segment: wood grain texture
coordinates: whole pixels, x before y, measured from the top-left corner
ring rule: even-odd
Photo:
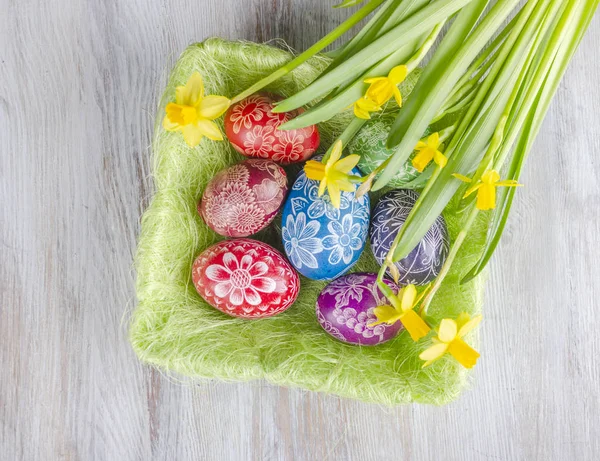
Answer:
[[[600,459],[600,340],[600,255],[600,114],[600,19],[595,19],[561,86],[530,159],[510,225],[492,265],[483,331],[483,357],[475,371],[473,387],[458,402],[443,408],[416,406],[393,409],[265,384],[185,383],[139,364],[127,341],[127,317],[134,304],[134,276],[132,265],[141,214],[152,193],[149,165],[149,148],[157,96],[166,80],[166,71],[186,45],[212,35],[261,41],[282,37],[295,49],[304,49],[348,13],[331,9],[331,0],[87,0],[0,0],[0,379],[0,460],[388,460],[591,460]]]

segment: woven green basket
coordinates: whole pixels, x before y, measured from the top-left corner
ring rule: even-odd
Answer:
[[[222,238],[209,229],[196,212],[196,205],[207,182],[220,170],[242,159],[226,142],[215,142],[205,139],[195,148],[189,148],[179,133],[164,131],[161,124],[165,104],[174,98],[175,87],[184,84],[195,70],[202,74],[208,94],[217,94],[231,97],[290,59],[289,53],[272,47],[245,42],[229,42],[218,39],[211,39],[188,47],[176,64],[159,107],[153,147],[153,169],[156,193],[143,218],[136,261],[138,302],[131,325],[130,340],[140,359],[163,370],[193,377],[241,381],[263,379],[279,385],[298,387],[388,405],[404,404],[413,402],[443,404],[455,399],[466,384],[468,373],[451,358],[444,358],[424,370],[418,355],[429,344],[426,338],[415,344],[405,331],[390,342],[374,347],[351,346],[337,341],[322,330],[315,317],[315,300],[325,283],[301,279],[302,287],[297,302],[283,314],[270,318],[250,321],[228,317],[205,303],[196,292],[191,281],[191,265],[201,251]],[[480,312],[484,281],[480,278],[461,286],[457,281],[477,260],[486,232],[486,220],[479,220],[470,241],[463,245],[457,261],[430,308],[429,314],[436,321],[465,311],[473,315]],[[311,81],[327,64],[327,58],[315,58],[267,89],[285,95],[291,94]],[[348,122],[352,115],[349,111],[319,126],[323,151]],[[279,218],[256,238],[280,248]],[[460,225],[461,214],[455,211],[454,200],[444,212],[452,238]],[[368,247],[353,270],[375,272],[378,268]],[[477,344],[477,338],[469,338],[470,343]]]

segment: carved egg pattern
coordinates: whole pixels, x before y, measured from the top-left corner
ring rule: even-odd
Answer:
[[[354,154],[360,155],[360,160],[357,166],[364,175],[370,174],[394,153],[394,149],[387,149],[386,144],[390,129],[396,118],[397,114],[389,113],[374,118],[366,122],[364,126],[352,140],[348,144],[348,151]],[[420,173],[412,166],[412,160],[416,154],[413,152],[388,183],[389,187],[396,188],[403,187],[418,177]],[[428,129],[423,136],[430,134]]]
[[[196,290],[207,303],[230,316],[244,318],[260,318],[273,316],[286,310],[293,304],[299,294],[300,284],[298,275],[280,253],[265,243],[249,239],[237,239],[220,242],[208,248],[196,258],[192,268],[192,277]]]
[[[401,285],[413,284],[418,285],[424,285],[435,279],[444,263],[449,252],[449,237],[446,224],[443,216],[439,216],[419,243],[406,257],[395,264],[400,274],[398,282]],[[370,236],[371,248],[375,257],[382,265],[394,239],[404,223],[418,198],[419,194],[415,191],[399,189],[391,191],[383,195],[374,210],[370,230]]]
[[[352,273],[336,279],[324,288],[317,299],[316,308],[317,319],[325,331],[339,340],[347,343],[361,345],[375,345],[383,343],[395,337],[403,328],[400,321],[392,325],[384,324],[369,326],[377,320],[374,311],[375,307],[383,305],[389,305],[390,303],[377,286],[377,274],[367,273]],[[399,289],[392,281],[384,279],[385,283],[397,294]]]
[[[229,237],[244,237],[254,234],[267,226],[276,216],[285,198],[287,191],[287,178],[284,170],[278,165],[268,160],[251,159],[231,166],[215,175],[208,184],[205,190],[201,201],[198,206],[198,211],[208,226],[218,234]]]
[[[339,210],[333,206],[327,193],[320,197],[318,195],[319,181],[309,180],[301,170],[292,188],[285,203],[282,214],[282,235],[284,250],[289,260],[296,270],[306,277],[315,280],[330,280],[347,273],[359,258],[364,248],[368,234],[370,211],[370,204],[368,195],[357,198],[355,192],[342,192]],[[360,175],[358,170],[354,169],[351,174]]]
[[[279,126],[300,114],[304,111],[300,109],[284,113],[273,113],[274,104],[283,98],[267,93],[256,93],[243,100],[233,104],[228,110],[224,118],[226,136],[237,151],[247,157],[270,159],[283,165],[302,162],[310,158],[318,148],[320,141],[319,131],[316,125],[298,129],[286,130],[277,130]]]

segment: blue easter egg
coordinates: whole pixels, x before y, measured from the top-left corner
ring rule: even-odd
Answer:
[[[358,260],[364,248],[369,229],[370,205],[368,194],[356,199],[355,192],[342,192],[339,210],[332,205],[328,194],[318,197],[319,182],[308,179],[302,170],[296,180],[286,201],[282,215],[282,236],[285,253],[296,270],[306,277],[315,280],[330,280],[345,274]],[[352,175],[360,175],[359,170],[353,169]]]
[[[435,279],[439,273],[449,253],[449,237],[447,227],[443,216],[439,216],[434,222],[432,226],[418,244],[405,258],[395,263],[400,275],[398,283],[402,285],[412,284],[419,285],[424,285]],[[397,234],[406,220],[419,196],[414,190],[397,189],[383,195],[375,208],[370,229],[370,236],[371,248],[375,257],[379,263],[383,263]]]

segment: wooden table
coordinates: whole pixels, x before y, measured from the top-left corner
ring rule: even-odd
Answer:
[[[264,384],[183,383],[139,363],[127,341],[128,316],[135,304],[133,260],[141,215],[152,194],[149,163],[150,143],[158,97],[170,66],[186,45],[212,35],[263,41],[279,37],[301,50],[335,26],[348,12],[330,9],[333,0],[220,0],[22,1],[1,0],[0,5],[0,379],[0,460],[384,460],[399,459],[482,460],[591,460],[600,458],[600,269],[600,17],[594,21],[561,86],[535,146],[510,224],[492,264],[482,334],[483,357],[474,374],[473,385],[458,402],[443,408],[412,406],[393,409]]]

